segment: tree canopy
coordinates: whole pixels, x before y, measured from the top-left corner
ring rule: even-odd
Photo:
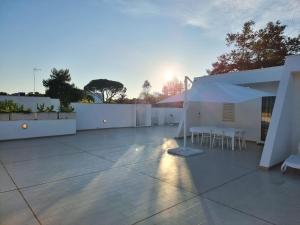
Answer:
[[[68,69],[63,70],[65,69],[58,70],[54,67],[51,71],[50,78],[46,80],[43,80],[43,86],[46,88],[45,95],[52,98],[58,98],[60,101],[62,105],[66,106],[70,104],[72,102],[76,102],[83,98],[84,94],[83,90],[81,90],[75,87],[75,85],[70,83],[71,80],[71,76]]]
[[[290,37],[283,35],[287,25],[282,25],[280,21],[272,22],[267,23],[265,27],[258,30],[254,30],[255,21],[249,21],[244,24],[241,33],[228,33],[226,37],[226,45],[232,47],[232,50],[228,53],[223,54],[217,58],[217,62],[212,64],[212,69],[206,71],[210,74],[214,74],[225,73],[235,71],[247,70],[270,67],[283,65],[286,55],[300,54],[300,34],[296,37]]]
[[[151,85],[149,81],[147,80],[145,80],[142,87],[143,88],[143,92],[149,93],[151,89],[152,86]]]
[[[149,81],[147,80],[145,80],[142,86],[142,92],[140,94],[140,98],[144,100],[146,102],[144,103],[149,103],[151,100],[151,96],[150,92],[152,87]]]
[[[89,82],[84,88],[84,90],[95,92],[100,92],[102,96],[104,104],[105,103],[110,103],[119,98],[120,98],[124,99],[126,95],[127,94],[125,94],[127,90],[121,82],[105,79],[97,79]]]
[[[45,95],[38,92],[30,92],[26,94],[26,96],[30,96],[41,97],[45,96]]]
[[[162,92],[165,97],[176,95],[182,93],[184,89],[184,87],[183,83],[176,78],[175,78],[172,80],[167,82],[163,87]]]

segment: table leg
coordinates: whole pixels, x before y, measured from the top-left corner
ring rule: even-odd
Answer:
[[[232,139],[232,151],[234,151],[235,139],[234,134],[231,139]]]
[[[203,139],[203,133],[201,133],[201,139],[200,144],[202,147]]]
[[[222,149],[223,151],[224,141],[224,137],[222,135]]]

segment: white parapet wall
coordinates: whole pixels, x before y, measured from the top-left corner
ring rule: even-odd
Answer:
[[[99,129],[104,128],[132,127],[141,126],[151,126],[151,105],[145,104],[137,104],[139,105],[131,104],[92,104],[76,103],[72,103],[76,113],[77,130]],[[136,119],[138,115],[138,120]],[[137,122],[141,124],[136,124]]]
[[[152,125],[158,125],[175,124],[179,124],[182,118],[183,114],[183,108],[152,108],[151,111],[151,117]]]
[[[65,120],[29,120],[7,121],[0,121],[0,140],[6,140],[21,139],[39,137],[41,137],[76,134],[76,119],[67,119]]]

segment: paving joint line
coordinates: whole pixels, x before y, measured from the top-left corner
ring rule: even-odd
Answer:
[[[104,148],[110,148],[114,149],[124,147],[128,147],[134,145],[132,144],[141,145],[155,145],[157,144],[160,145],[164,144],[160,142],[159,143],[154,141],[150,141],[145,143],[140,143],[126,144],[111,146],[101,146]],[[73,145],[69,143],[66,143],[62,141],[56,141],[59,142],[61,144],[78,149],[82,151],[89,151],[87,150],[86,150],[80,147]]]
[[[250,214],[244,211],[233,207],[224,203],[220,202],[216,200],[214,200],[204,196],[201,196],[201,198],[206,199],[215,203],[231,209],[246,215],[260,220],[267,223],[274,225],[279,225],[277,224],[272,222],[265,219],[264,219],[252,214]]]
[[[16,187],[16,189],[21,196],[27,206],[33,215],[37,222],[41,225],[42,225],[42,223],[38,217],[29,203],[25,197],[16,183],[3,163],[0,159],[0,163],[6,172],[9,177]]]
[[[18,188],[21,190],[30,188],[43,185],[52,183],[57,182],[74,178],[78,177],[92,174],[97,173],[101,173],[106,172],[110,170],[121,168],[123,168],[130,169],[126,166],[128,165],[119,165],[121,166],[117,166],[101,170],[93,171],[81,174],[79,174],[72,176],[61,178],[46,182],[39,183],[37,184],[31,185],[20,187]],[[134,171],[136,173],[140,173],[135,171]],[[12,191],[11,189],[10,191]]]
[[[147,176],[151,178],[164,183],[169,185],[182,191],[183,191],[196,195],[194,196],[199,196],[199,194],[185,189],[186,188],[181,187],[171,183],[164,180],[150,175],[139,171],[135,171],[135,172],[145,176]]]
[[[111,160],[99,155],[93,153],[87,152],[89,151],[83,151],[88,154],[99,158],[107,161],[113,163],[117,163],[115,161]]]
[[[13,188],[15,189],[4,190],[6,191],[0,191],[0,195],[2,193],[5,193],[17,190],[17,188]]]
[[[163,154],[157,158],[154,157],[154,158],[147,159],[135,162],[134,162],[123,164],[119,166],[115,167],[116,168],[121,167],[125,167],[137,164],[146,162],[151,161],[156,161],[160,160],[163,157],[164,151]],[[95,154],[85,150],[84,152],[91,155],[98,157],[101,159],[103,159],[113,163],[115,163],[118,161],[114,161],[105,157],[106,156],[101,156],[97,154]]]
[[[131,225],[135,225],[139,223],[149,219],[161,213],[163,213],[163,212],[175,207],[184,203],[198,197],[199,196],[194,196],[190,198],[189,198],[177,203],[166,208],[161,210],[161,211],[155,213],[149,216],[139,220],[131,224]]]
[[[228,180],[221,184],[213,187],[203,192],[201,192],[201,195],[205,194],[209,192],[219,188],[227,184],[235,181],[240,179],[253,173],[257,172],[257,169],[252,169],[254,170],[251,170],[247,172],[246,173]]]
[[[146,220],[152,217],[165,211],[183,203],[192,199],[199,197],[203,199],[206,199],[215,203],[216,204],[222,205],[224,207],[229,208],[243,214],[257,219],[273,225],[277,225],[276,224],[272,222],[256,216],[243,211],[230,206],[225,204],[221,202],[216,201],[212,199],[206,197],[203,195],[209,191],[206,191],[198,194],[187,190],[183,188],[165,181],[159,178],[146,174],[142,172],[137,171],[137,173],[150,177],[154,179],[170,185],[179,189],[180,190],[194,194],[195,196],[169,207],[158,212],[150,216],[140,220],[132,224],[136,224]],[[235,178],[209,190],[210,191],[214,189],[218,188],[228,183],[232,182],[241,178],[257,171],[256,169],[247,173]]]
[[[156,177],[154,177],[148,174],[138,171],[133,171],[136,173],[146,176],[151,177],[151,178],[167,184],[186,192],[196,195],[192,197],[175,204],[149,216],[134,223],[132,224],[136,224],[148,219],[167,210],[172,208],[192,199],[199,197],[209,200],[215,203],[239,212],[249,216],[254,217],[265,222],[276,225],[276,224],[258,217],[254,215],[249,214],[240,210],[219,202],[203,196],[202,195],[213,190],[221,187],[227,184],[257,171],[257,169],[247,172],[247,173],[235,178],[228,181],[222,184],[212,188],[204,192],[200,193],[200,194],[188,191],[183,188]],[[56,182],[61,180],[65,180],[70,179],[76,177],[87,175],[95,173],[108,171],[108,170],[116,168],[125,167],[147,161],[156,160],[154,159],[149,159],[139,162],[131,163],[119,166],[119,167],[110,168],[103,170],[95,171],[91,172],[64,178],[52,181],[34,185],[25,187],[19,188],[9,173],[3,162],[1,160],[0,162],[6,171],[12,181],[17,188],[18,189],[13,189],[18,191],[32,212],[34,216],[40,224],[42,224],[41,223],[34,212],[21,191],[21,189],[24,189],[45,184]],[[58,141],[59,143],[69,145],[67,146],[75,148],[81,151],[78,152],[63,154],[64,155],[74,154],[82,152],[92,155],[111,162],[115,162],[114,161],[104,158],[98,155],[94,154],[75,146],[71,145]],[[6,191],[4,192],[14,191],[12,190],[8,190],[10,191]],[[25,160],[28,161],[30,160]]]
[[[85,152],[86,151],[82,151],[82,150],[80,151],[67,153],[63,153],[55,155],[44,156],[36,158],[30,159],[21,160],[10,162],[3,162],[3,164],[8,165],[20,163],[33,161],[43,159],[53,158],[58,156],[62,156],[71,155],[77,154]]]
[[[124,164],[114,167],[112,167],[112,169],[114,168],[127,167],[137,164],[144,163],[150,161],[150,162],[153,161],[157,161],[163,156],[159,157],[158,159],[153,158],[152,160],[151,158],[149,159],[144,160],[135,162],[128,163]],[[87,151],[85,153],[98,157],[101,159],[103,159],[113,163],[115,163],[118,161],[114,161],[107,158],[103,156],[98,155],[93,153],[91,153]]]
[[[92,174],[97,173],[102,173],[113,169],[123,167],[121,166],[119,167],[114,167],[101,170],[93,171],[81,174],[79,174],[72,176],[62,178],[46,182],[44,182],[32,185],[21,187],[20,186],[20,190],[26,189],[34,187],[43,185],[52,183],[61,181],[70,179],[78,177]]]
[[[156,180],[160,181],[167,184],[189,193],[199,196],[201,196],[206,193],[213,190],[221,187],[229,183],[239,179],[243,177],[248,175],[257,171],[257,169],[254,169],[242,175],[229,180],[217,186],[210,188],[210,189],[200,193],[196,193],[192,191],[186,189],[175,184],[169,182],[165,180],[148,174],[143,172],[139,171],[136,170],[135,172],[152,178]]]
[[[192,199],[196,197],[201,197],[199,198],[207,199],[215,203],[239,212],[249,216],[254,217],[260,220],[268,223],[273,225],[277,225],[276,224],[261,218],[254,215],[252,215],[237,209],[226,205],[208,198],[203,195],[208,192],[221,187],[229,183],[239,179],[243,177],[253,173],[257,171],[257,169],[254,169],[240,176],[234,178],[208,190],[200,193],[196,193],[191,191],[189,191],[184,188],[173,184],[161,179],[150,175],[139,171],[134,171],[137,173],[150,177],[154,179],[172,186],[182,191],[184,191],[196,195],[190,199]],[[164,211],[166,210],[163,210],[149,217],[135,223],[134,224],[138,223],[147,219]]]

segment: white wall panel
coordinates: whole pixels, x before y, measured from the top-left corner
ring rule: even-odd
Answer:
[[[72,106],[75,108],[77,125],[77,130],[82,130],[95,129],[106,128],[129,127],[136,127],[136,111],[142,108],[145,113],[144,122],[144,126],[151,126],[151,105],[143,104],[136,105],[134,104],[90,104],[76,103],[72,103]]]
[[[183,113],[183,109],[181,108],[152,108],[151,112],[152,124],[153,125],[162,125],[175,123],[180,123],[181,118],[182,120]]]
[[[60,135],[75,134],[76,132],[76,121],[72,119],[66,120],[30,120],[8,121],[0,121],[0,140],[6,140],[19,139],[39,137]],[[27,124],[28,128],[26,129],[22,129],[21,124]]]

